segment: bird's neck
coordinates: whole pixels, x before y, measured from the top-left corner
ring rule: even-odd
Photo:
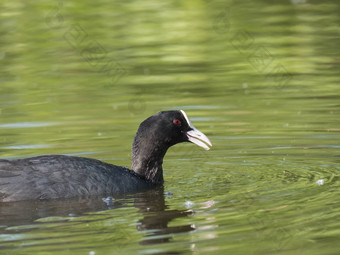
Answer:
[[[155,184],[160,185],[164,183],[162,165],[164,156],[167,150],[167,149],[154,143],[153,146],[150,146],[150,143],[146,143],[146,141],[140,140],[135,140],[132,147],[132,170],[149,181]]]

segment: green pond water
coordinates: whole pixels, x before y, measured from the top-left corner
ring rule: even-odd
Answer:
[[[335,0],[221,1],[60,1],[34,1],[15,0],[0,2],[0,158],[11,159],[47,154],[62,154],[89,157],[124,166],[130,166],[130,147],[135,133],[141,121],[160,110],[183,109],[196,127],[207,135],[214,145],[209,152],[189,143],[176,145],[169,150],[164,161],[164,189],[126,195],[103,201],[103,197],[49,201],[26,201],[0,204],[0,254],[285,254],[340,254],[340,2]]]

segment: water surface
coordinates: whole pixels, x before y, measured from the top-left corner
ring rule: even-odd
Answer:
[[[30,2],[16,0],[0,3],[0,158],[12,159],[47,154],[62,154],[95,158],[118,165],[130,166],[130,147],[139,122],[161,110],[184,109],[195,126],[206,134],[213,143],[213,149],[207,152],[192,144],[180,144],[169,149],[164,162],[165,185],[163,189],[117,197],[112,200],[101,197],[47,201],[26,201],[0,204],[0,254],[301,254],[339,254],[340,142],[340,69],[339,52],[340,26],[338,1],[259,1],[161,1],[77,1]]]

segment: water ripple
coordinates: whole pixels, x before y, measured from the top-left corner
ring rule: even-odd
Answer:
[[[4,129],[11,128],[26,128],[39,127],[43,127],[56,125],[56,123],[50,122],[20,122],[16,123],[10,123],[0,124],[0,128]]]

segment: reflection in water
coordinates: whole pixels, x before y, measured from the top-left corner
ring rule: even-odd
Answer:
[[[84,213],[97,211],[120,207],[122,204],[117,202],[110,205],[110,208],[108,208],[107,204],[103,202],[101,198],[82,199],[76,198],[71,199],[64,199],[52,200],[40,201],[36,200],[28,201],[22,201],[3,203],[0,204],[0,225],[9,227],[10,226],[15,226],[31,224],[38,219],[54,216],[61,217],[76,216],[83,215]]]
[[[77,222],[87,223],[99,221],[112,221],[119,220],[119,215],[115,214],[113,210],[109,214],[105,213],[98,218],[96,213],[87,215],[85,220],[81,217],[90,212],[106,211],[112,209],[116,209],[124,207],[129,207],[132,201],[133,206],[137,208],[140,215],[137,226],[137,230],[146,233],[145,236],[138,244],[143,245],[158,244],[171,241],[172,238],[170,234],[187,232],[195,229],[190,225],[175,226],[169,227],[168,224],[174,219],[187,216],[193,213],[191,210],[166,210],[167,206],[165,202],[164,191],[162,187],[158,189],[114,198],[108,197],[94,197],[87,199],[76,198],[41,201],[23,201],[4,203],[0,203],[0,224],[2,228],[0,234],[13,234],[26,233],[30,241],[35,240],[34,235],[30,237],[28,232],[40,227],[45,223],[53,223],[57,224],[53,227],[57,231],[60,226],[64,223],[78,216]],[[67,229],[63,235],[70,235]],[[0,247],[0,249],[6,249],[6,247]],[[43,220],[50,217],[47,221]],[[25,228],[24,225],[30,225]],[[18,236],[13,239],[17,240]]]
[[[170,234],[187,232],[195,229],[191,225],[187,225],[170,227],[168,225],[171,221],[177,218],[185,217],[194,213],[190,210],[166,210],[167,207],[165,203],[163,188],[157,190],[153,190],[143,193],[141,197],[135,198],[135,202],[134,206],[140,209],[139,212],[143,213],[144,217],[139,221],[140,225],[136,226],[139,231],[144,231],[148,230],[146,235],[144,239],[140,243],[141,245],[156,244],[160,243],[169,242],[172,237],[168,235]]]

